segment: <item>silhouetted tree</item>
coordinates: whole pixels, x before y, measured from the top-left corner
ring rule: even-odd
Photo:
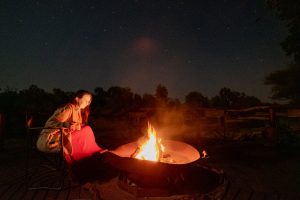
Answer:
[[[289,34],[287,37],[281,44],[282,47],[287,54],[293,56],[296,64],[300,64],[300,36],[299,38],[300,32],[300,1],[298,0],[266,0],[270,7],[274,10],[276,11],[280,18],[286,22],[288,28]]]
[[[233,106],[236,108],[243,108],[250,107],[254,106],[261,105],[261,101],[256,97],[252,96],[246,96],[243,92],[240,97],[237,100]]]
[[[53,100],[53,96],[42,89],[35,85],[30,85],[28,89],[22,90],[20,91],[19,96],[24,104],[24,109],[28,112],[32,112],[36,113],[41,112],[52,112],[55,106],[55,102]]]
[[[192,107],[206,107],[210,104],[207,102],[209,102],[208,98],[203,96],[200,92],[192,91],[194,92],[190,92],[187,96],[186,94],[185,100],[185,104]]]
[[[0,93],[0,111],[6,113],[10,111],[14,111],[14,110],[18,109],[19,103],[20,105],[18,93],[16,90],[12,90],[8,88],[9,89],[2,90],[4,91]]]
[[[273,93],[271,97],[273,99],[283,100],[287,100],[292,104],[300,105],[300,67],[295,64],[290,66],[288,69],[279,70],[272,73],[265,78],[265,84],[269,85],[273,85],[272,89],[272,93]]]
[[[108,105],[115,110],[120,111],[126,111],[130,110],[132,105],[133,105],[133,93],[132,93],[130,88],[124,88],[116,86],[109,88],[107,92],[108,94],[109,100]]]
[[[93,106],[97,108],[102,107],[103,107],[107,104],[108,100],[109,96],[108,98],[108,93],[102,88],[100,87],[98,87],[94,89],[94,94],[95,92],[94,97],[92,103]]]
[[[236,91],[232,91],[231,89],[227,88],[223,88],[219,90],[219,95],[218,95],[214,97],[210,100],[210,104],[215,107],[230,108],[238,108],[249,107],[262,104],[261,103],[261,101],[257,98],[253,96],[246,96],[245,93],[241,93]]]
[[[143,103],[142,97],[138,94],[134,94],[133,99],[133,109],[137,110],[140,109]]]
[[[228,88],[221,88],[219,92],[219,95],[213,98],[212,99],[212,104],[213,106],[222,107],[232,107],[236,101],[237,101],[240,96],[240,93],[232,90]]]
[[[142,100],[142,106],[148,108],[154,108],[156,103],[156,100],[154,96],[150,94],[144,94]]]
[[[22,113],[22,104],[19,97],[18,93],[16,90],[12,90],[8,88],[7,89],[0,93],[0,110],[2,117],[4,120],[2,121],[6,124],[2,124],[2,130],[3,128],[2,137],[6,136],[4,137],[6,137],[13,134],[13,133],[17,131],[13,130],[18,126],[15,125],[21,122],[19,121],[23,119],[23,122],[25,122],[25,117],[21,117],[19,116],[24,116],[24,113]]]
[[[155,94],[155,95],[157,102],[158,106],[166,106],[168,102],[168,91],[166,87],[160,84],[159,84],[156,89]]]
[[[179,99],[169,99],[168,106],[172,108],[178,108],[182,105]]]
[[[299,75],[300,67],[300,10],[300,0],[266,0],[270,6],[272,8],[276,11],[280,18],[286,22],[289,34],[285,40],[281,44],[281,46],[288,56],[293,56],[294,60],[287,68],[280,70],[274,72],[265,77],[265,84],[272,85],[272,99],[284,100],[288,100],[292,104],[300,104],[300,99],[299,95],[300,91],[300,82],[296,80],[300,80],[300,73]]]
[[[58,107],[63,105],[71,101],[71,99],[74,93],[72,92],[65,92],[62,90],[58,88],[55,88],[52,90],[53,94],[52,94],[55,107]]]

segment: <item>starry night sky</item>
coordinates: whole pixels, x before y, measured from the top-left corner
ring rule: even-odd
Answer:
[[[244,92],[250,96],[255,96],[266,102],[271,94],[271,88],[263,84],[264,77],[275,70],[282,69],[289,62],[279,43],[288,35],[285,26],[274,13],[268,9],[263,0],[167,0],[163,1],[147,0],[44,0],[40,1],[26,0],[1,0],[0,5],[0,88],[25,89],[34,84],[50,92],[54,88],[59,88],[65,91],[75,91],[79,89],[87,89],[93,91],[97,86],[106,89],[112,86],[130,87],[134,93],[142,94],[147,93],[154,94],[156,86],[160,84],[166,86],[169,92],[169,97],[183,99],[189,92],[197,91],[208,97],[216,96],[222,87],[228,87],[235,91]]]

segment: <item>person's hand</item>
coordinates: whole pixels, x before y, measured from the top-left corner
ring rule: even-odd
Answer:
[[[71,121],[69,128],[71,131],[80,130],[81,128],[80,123],[72,122]]]

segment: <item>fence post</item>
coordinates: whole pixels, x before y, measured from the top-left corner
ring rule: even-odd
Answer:
[[[275,111],[273,107],[270,107],[269,109],[270,123],[272,127],[275,127]]]
[[[276,116],[276,112],[274,107],[269,107],[269,126],[267,130],[267,138],[269,143],[271,144],[275,144],[277,139],[276,126],[276,119],[275,121]]]
[[[4,113],[0,112],[0,149],[3,148],[4,138],[5,126],[5,122]]]
[[[227,137],[226,136],[226,130],[227,132],[226,127],[226,117],[227,113],[225,109],[224,108],[223,116],[221,116],[220,121],[221,121],[221,125],[223,128],[223,138]]]

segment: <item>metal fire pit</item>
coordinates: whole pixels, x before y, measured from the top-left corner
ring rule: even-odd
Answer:
[[[225,182],[225,177],[223,172],[205,167],[196,162],[200,157],[199,152],[192,146],[183,142],[168,140],[163,140],[163,144],[166,148],[165,154],[166,153],[175,161],[171,163],[165,162],[156,162],[152,161],[135,159],[130,157],[135,151],[138,146],[137,142],[128,143],[119,147],[113,151],[106,154],[106,161],[120,171],[118,187],[139,197],[144,197],[167,196],[178,194],[199,194],[199,195],[211,193],[220,193]]]
[[[200,155],[198,151],[192,146],[186,143],[178,141],[170,140],[163,140],[162,142],[163,146],[164,144],[165,150],[164,154],[169,156],[169,159],[163,159],[159,161],[162,162],[170,164],[185,164],[193,162],[199,159]],[[125,144],[112,151],[115,154],[121,157],[131,157],[131,155],[135,152],[139,145],[137,141]],[[171,163],[167,161],[171,159],[175,161]]]

